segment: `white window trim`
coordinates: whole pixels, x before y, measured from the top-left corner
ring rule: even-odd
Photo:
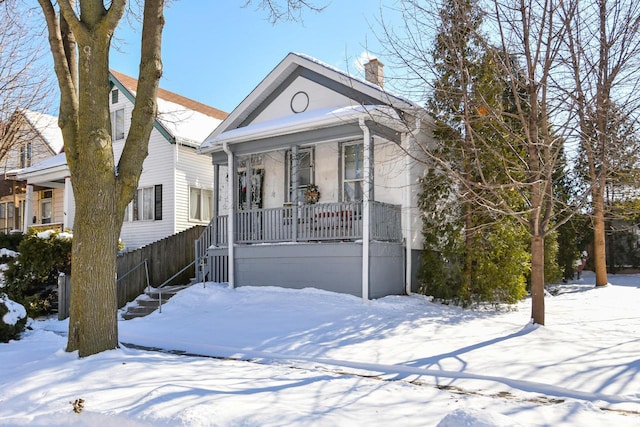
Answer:
[[[213,189],[190,185],[188,193],[189,197],[188,204],[188,217],[190,222],[207,222],[211,221],[213,213]],[[199,204],[199,218],[192,216],[192,192],[198,192]],[[207,199],[205,196],[208,192],[209,198],[208,215],[204,215],[204,211],[203,207],[206,205]]]

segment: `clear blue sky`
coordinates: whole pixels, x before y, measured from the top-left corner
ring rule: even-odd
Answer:
[[[290,52],[303,53],[356,75],[355,61],[366,50],[376,54],[382,51],[376,35],[381,33],[378,22],[382,9],[386,20],[393,15],[390,9],[398,0],[316,0],[315,4],[327,4],[326,9],[320,13],[303,11],[303,22],[279,22],[274,25],[269,23],[267,12],[257,9],[258,0],[243,8],[245,0],[179,0],[171,3],[165,13],[166,22],[163,34],[163,59],[164,71],[160,87],[228,112],[235,108],[266,75]],[[118,51],[113,53],[109,67],[137,78],[139,55],[139,33],[124,22],[116,34]],[[282,5],[287,0],[279,0]]]

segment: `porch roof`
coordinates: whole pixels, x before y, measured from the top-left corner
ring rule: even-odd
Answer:
[[[222,151],[224,143],[235,144],[306,132],[358,122],[360,118],[387,127],[393,132],[399,132],[406,131],[398,114],[394,108],[383,105],[356,105],[345,107],[333,107],[309,111],[285,117],[246,126],[226,131],[212,138],[205,140],[197,152],[204,154],[209,154]]]

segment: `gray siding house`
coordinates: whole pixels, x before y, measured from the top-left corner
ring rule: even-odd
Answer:
[[[366,80],[359,79],[305,55],[290,53],[263,80],[203,142],[198,151],[211,157],[213,164],[213,219],[196,244],[197,278],[201,281],[228,282],[230,286],[279,286],[293,288],[311,287],[358,296],[364,300],[411,292],[419,252],[422,248],[420,215],[416,207],[419,180],[425,169],[420,153],[431,137],[431,123],[423,109],[411,102],[383,89],[383,65],[375,59],[366,64]]]

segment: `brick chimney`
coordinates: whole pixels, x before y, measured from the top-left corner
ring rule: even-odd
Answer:
[[[384,85],[384,75],[383,70],[384,64],[376,58],[372,58],[369,62],[364,65],[365,71],[365,78],[367,81],[377,85],[382,88]]]

